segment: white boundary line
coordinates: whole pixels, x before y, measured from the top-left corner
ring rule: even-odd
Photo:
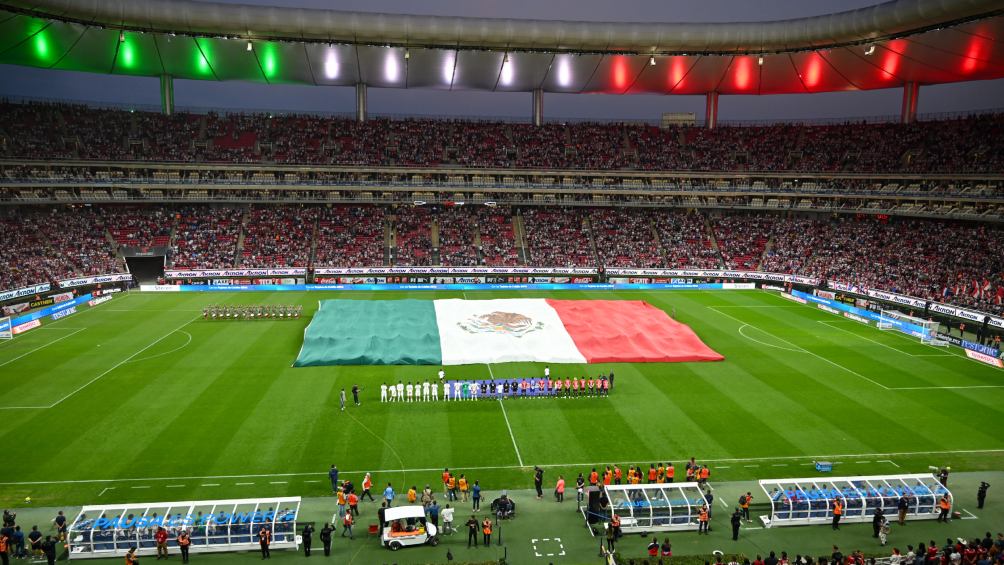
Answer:
[[[833,324],[840,320],[818,320],[816,321],[836,330],[847,333],[868,341],[885,348],[913,357],[958,357],[951,353],[927,354],[914,354],[891,346],[872,339],[850,330],[845,329]]]
[[[504,406],[503,401],[500,397],[497,402],[501,408],[508,431],[515,451],[520,469],[524,466],[519,449]],[[492,380],[494,382],[494,376],[490,363],[487,364]]]
[[[188,339],[184,344],[171,350],[162,353],[136,359],[131,360],[130,363],[140,362],[164,356],[178,351],[188,346],[191,342],[193,338],[191,334],[184,331],[179,330],[174,333],[181,333],[186,335]]]
[[[743,329],[748,327],[762,331],[755,327],[748,324],[744,324],[738,328],[738,333],[747,339],[765,346],[795,353],[804,353],[805,351],[801,349],[793,349],[764,342],[750,336],[744,333]],[[771,334],[766,334],[773,337],[777,338]]]
[[[747,323],[724,312],[719,311],[714,307],[709,307],[710,310],[714,311],[739,323],[747,325],[792,346],[799,349],[803,352],[814,357],[841,369],[886,390],[891,390],[891,388],[846,367],[801,347],[761,329],[754,325]]]
[[[177,328],[162,336],[105,371],[78,388],[47,406],[0,406],[0,410],[21,409],[50,409],[55,407],[113,371],[119,367],[129,362],[138,355],[154,346],[165,339],[172,334],[179,331],[200,318],[196,317],[186,322]]]
[[[214,476],[189,476],[111,479],[92,479],[47,481],[0,482],[0,486],[112,483],[154,481],[209,480],[281,477],[304,477],[327,476],[327,471],[316,472],[220,475]],[[853,459],[865,457],[878,457],[967,454],[1004,454],[1004,449],[977,449],[973,450],[955,450],[846,454],[836,454],[735,458],[701,459],[709,463],[728,462],[799,460],[826,460]],[[363,475],[368,472],[378,474],[406,472],[442,472],[442,467],[430,468],[341,471],[341,473],[351,475]],[[455,469],[472,470],[523,470],[525,466],[472,466],[452,465]],[[595,467],[597,461],[585,463],[571,463],[537,464],[543,468],[570,467]],[[624,465],[637,464],[637,458],[629,461],[607,462],[602,463]],[[665,456],[661,460],[672,460],[672,456]]]
[[[174,333],[179,331],[183,328],[199,319],[199,317],[195,317],[157,339],[141,349],[135,352],[109,369],[103,372],[86,383],[58,400],[46,408],[53,408],[105,376],[121,366],[127,363],[138,355],[159,343]]]
[[[52,345],[58,342],[73,336],[87,328],[80,328],[68,334],[47,343],[2,363],[0,363],[0,367],[5,366],[37,351]],[[59,330],[64,328],[55,328]]]

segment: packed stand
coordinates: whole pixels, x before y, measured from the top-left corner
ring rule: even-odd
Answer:
[[[429,266],[432,261],[432,249],[431,232],[432,216],[430,208],[418,206],[400,206],[395,211],[394,228],[396,236],[396,248],[395,265],[406,266]]]
[[[384,208],[377,206],[335,206],[322,209],[319,214],[314,265],[320,267],[363,267],[380,266],[385,264],[384,249]]]
[[[725,268],[736,270],[757,270],[776,223],[783,220],[780,216],[763,214],[718,216],[711,219],[717,243],[721,252]]]
[[[439,264],[446,266],[474,266],[480,264],[480,258],[475,243],[475,235],[478,229],[476,215],[473,210],[467,207],[449,207],[443,209],[436,214],[436,220],[438,228],[439,248]]]
[[[244,209],[235,207],[193,207],[181,208],[177,213],[177,224],[174,247],[168,262],[175,268],[195,270],[229,268],[235,267],[237,244],[242,228]]]
[[[308,267],[317,213],[317,207],[265,206],[253,208],[249,213],[249,219],[245,228],[242,251],[242,266],[256,268],[275,268]]]
[[[0,103],[0,156],[7,158],[177,161],[245,163],[258,162],[349,165],[458,166],[487,168],[610,169],[723,171],[773,171],[959,173],[996,172],[1004,169],[1004,114],[990,114],[943,121],[922,121],[907,125],[895,123],[852,123],[821,125],[780,124],[744,127],[725,126],[710,130],[698,127],[661,128],[643,124],[553,123],[542,125],[419,119],[394,120],[374,119],[360,124],[352,119],[301,115],[241,114],[172,115],[91,108],[82,105]]]
[[[721,269],[721,256],[714,247],[705,223],[705,217],[697,212],[690,213],[685,210],[658,210],[653,213],[653,224],[666,257],[666,267],[673,269]]]
[[[664,262],[659,246],[654,237],[651,212],[644,209],[628,209],[607,208],[593,210],[590,214],[590,222],[601,264],[607,267],[629,267],[652,268],[663,266]]]
[[[995,250],[1004,233],[996,226],[942,221],[914,220],[885,221],[871,217],[838,217],[830,222],[805,267],[805,273],[835,282],[862,287],[880,289],[921,298],[970,307],[993,313],[1004,313],[1004,256]]]
[[[133,247],[165,247],[170,245],[171,233],[175,220],[174,216],[168,208],[162,206],[148,207],[106,207],[100,209],[102,220],[106,229],[118,245]]]
[[[585,224],[587,213],[586,209],[568,208],[529,208],[522,212],[523,224],[526,234],[529,251],[528,263],[535,266],[556,267],[595,267],[596,261],[590,239],[590,233]]]
[[[115,255],[105,235],[98,211],[90,208],[59,209],[46,207],[30,208],[7,209],[0,217],[0,249],[4,250],[4,268],[0,270],[0,290],[19,288],[37,284],[87,276],[125,272],[125,267]]]
[[[481,245],[480,249],[485,265],[498,267],[507,266],[515,266],[520,264],[519,255],[516,248],[515,233],[513,226],[513,215],[511,210],[508,206],[492,207],[481,206],[476,208],[477,222]]]

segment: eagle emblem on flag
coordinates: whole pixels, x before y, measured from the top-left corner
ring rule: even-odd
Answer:
[[[486,314],[473,315],[464,322],[458,322],[458,326],[465,331],[472,334],[483,333],[489,333],[506,334],[520,337],[545,327],[542,322],[535,322],[532,318],[519,313],[495,311]]]

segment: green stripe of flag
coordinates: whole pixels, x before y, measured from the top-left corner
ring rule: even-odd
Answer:
[[[305,332],[303,345],[294,366],[350,365],[441,364],[442,357],[434,303],[430,300],[328,300],[322,302]]]

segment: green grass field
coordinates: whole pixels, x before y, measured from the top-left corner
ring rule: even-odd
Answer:
[[[438,366],[291,368],[311,313],[320,299],[458,298],[461,292],[420,292],[128,294],[0,344],[0,433],[6,456],[0,470],[0,506],[21,506],[26,496],[43,506],[291,495],[315,497],[331,494],[325,472],[332,462],[355,481],[370,470],[378,486],[391,481],[399,492],[411,485],[435,484],[444,466],[479,480],[487,491],[531,488],[531,466],[547,466],[546,482],[606,463],[639,464],[671,460],[679,466],[691,455],[711,466],[713,482],[784,476],[813,476],[812,459],[836,460],[838,475],[925,471],[930,464],[948,464],[960,472],[1004,469],[1004,371],[971,361],[956,350],[930,347],[904,335],[884,332],[758,291],[655,291],[467,292],[466,299],[534,297],[641,299],[676,314],[727,360],[719,363],[613,365],[552,367],[552,374],[616,371],[616,388],[609,398],[394,404],[378,403],[380,382],[434,379]],[[292,303],[303,303],[305,318],[293,321],[203,321],[200,311],[208,303]],[[541,375],[543,368],[525,363],[448,367],[449,377]],[[357,383],[363,387],[362,406],[338,411],[338,391]]]

